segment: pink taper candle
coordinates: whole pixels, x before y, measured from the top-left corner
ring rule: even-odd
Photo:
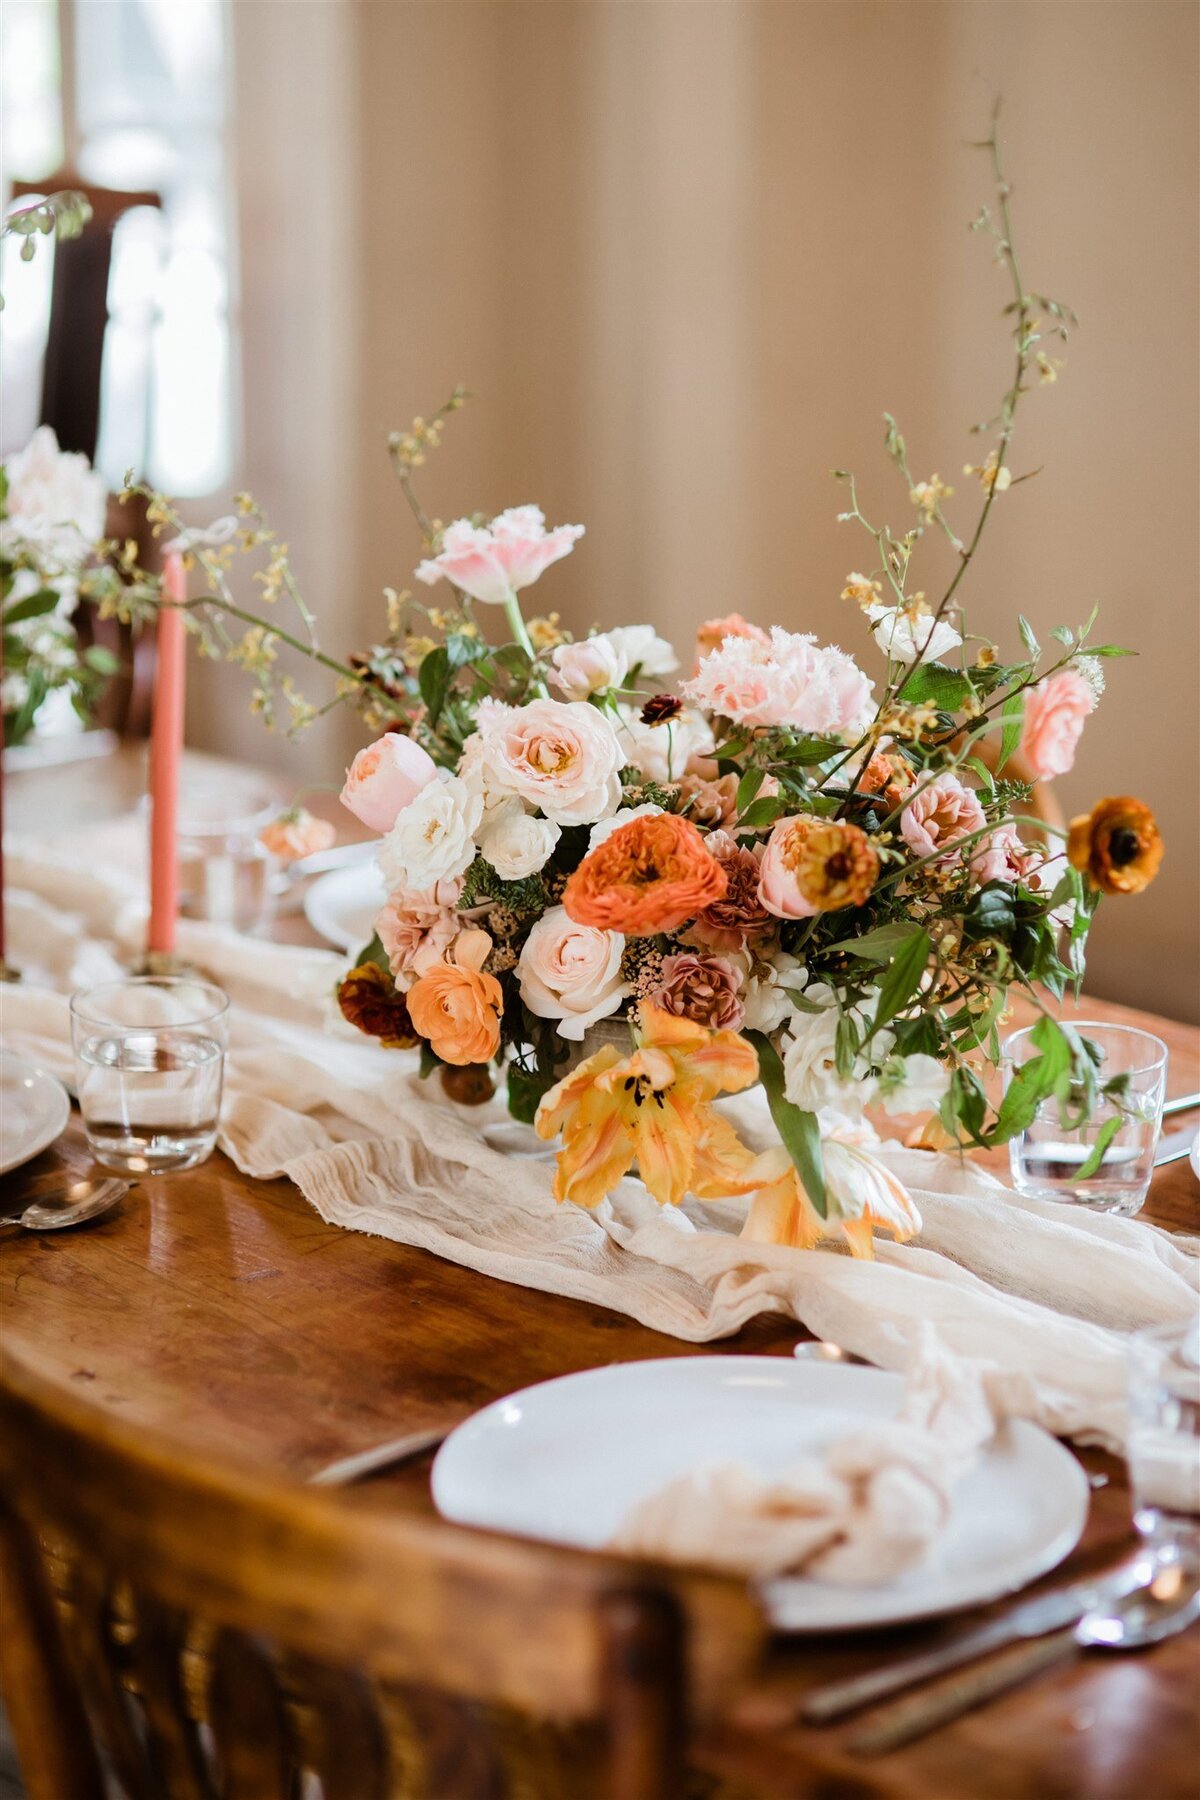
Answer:
[[[176,609],[186,600],[186,580],[182,556],[174,551],[166,557],[163,579],[164,604],[157,619],[157,656],[149,763],[150,823],[150,914],[147,951],[167,955],[174,952],[178,903],[177,814],[180,764],[183,744],[185,676],[185,630],[183,613]]]

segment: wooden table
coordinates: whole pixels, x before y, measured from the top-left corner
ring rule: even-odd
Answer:
[[[609,1362],[706,1353],[601,1308],[503,1284],[404,1246],[327,1227],[286,1180],[254,1183],[220,1155],[187,1175],[148,1179],[116,1213],[63,1236],[6,1233],[0,1247],[0,1321],[14,1347],[67,1384],[84,1386],[99,1405],[205,1448],[303,1477],[326,1461],[416,1428],[458,1418],[527,1383]],[[770,1794],[1045,1800],[1170,1800],[1194,1795],[1200,1758],[1196,1634],[1135,1657],[1091,1656],[1041,1679],[902,1752],[868,1763],[847,1754],[844,1729],[804,1730],[791,1723],[798,1694],[818,1679],[866,1667],[957,1628],[951,1624],[776,1644],[759,1686],[708,1753]],[[10,829],[119,810],[136,788],[136,769],[123,758],[116,763],[24,774],[9,782]],[[1098,1452],[1081,1456],[1097,1483],[1084,1542],[1053,1578],[1057,1581],[1115,1562],[1133,1544],[1123,1464]],[[1171,1046],[1170,1092],[1200,1088],[1197,1035],[1191,1028],[1091,1001],[1088,1016],[1147,1024]],[[1200,1186],[1183,1161],[1156,1175],[1145,1215],[1175,1229],[1200,1229]],[[60,1146],[0,1182],[3,1210],[89,1160],[77,1120]],[[360,1507],[430,1509],[427,1460],[352,1490]],[[788,1354],[804,1332],[776,1316],[761,1319],[716,1347],[723,1353]]]

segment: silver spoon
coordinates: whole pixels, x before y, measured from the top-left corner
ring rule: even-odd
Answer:
[[[86,1179],[74,1182],[48,1198],[30,1203],[23,1210],[0,1218],[0,1225],[18,1225],[33,1231],[66,1229],[99,1216],[114,1207],[130,1190],[132,1184],[115,1178],[98,1180]]]
[[[1075,1624],[999,1657],[878,1710],[848,1745],[852,1751],[869,1757],[897,1749],[1026,1680],[1087,1649],[1136,1651],[1175,1635],[1200,1620],[1200,1597],[1195,1572],[1177,1562],[1148,1567],[1149,1583],[1091,1609]]]

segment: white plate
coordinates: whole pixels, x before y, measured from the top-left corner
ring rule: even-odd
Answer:
[[[374,859],[323,875],[313,882],[304,898],[304,911],[311,925],[320,935],[340,949],[357,950],[369,943],[374,933],[374,921],[387,898],[382,876]]]
[[[66,1089],[55,1077],[16,1052],[0,1048],[0,1174],[6,1173],[30,1160],[55,1141],[67,1127],[70,1115],[70,1101]]]
[[[867,1367],[813,1364],[772,1357],[699,1356],[603,1367],[530,1387],[483,1410],[454,1431],[439,1452],[432,1473],[433,1498],[441,1515],[456,1522],[589,1549],[603,1549],[633,1505],[685,1471],[714,1461],[740,1460],[771,1475],[847,1433],[896,1412],[903,1393],[902,1377]],[[1078,1543],[1087,1515],[1089,1487],[1073,1455],[1037,1426],[1018,1421],[1008,1427],[954,1493],[949,1521],[929,1559],[889,1585],[847,1588],[797,1577],[766,1583],[763,1598],[774,1627],[790,1631],[826,1631],[871,1627],[955,1611],[1015,1590],[1056,1565]]]

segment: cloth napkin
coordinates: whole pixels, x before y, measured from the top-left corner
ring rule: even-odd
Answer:
[[[1136,1220],[1096,1216],[1017,1197],[970,1162],[889,1146],[881,1152],[912,1192],[924,1222],[920,1237],[906,1246],[879,1240],[875,1262],[856,1261],[832,1248],[804,1251],[740,1240],[747,1202],[693,1203],[661,1210],[637,1180],[627,1180],[593,1213],[552,1202],[550,1161],[494,1147],[512,1135],[501,1100],[470,1109],[445,1101],[436,1080],[418,1080],[415,1053],[385,1051],[352,1031],[338,1015],[331,993],[346,959],[330,951],[275,945],[197,922],[180,921],[179,949],[228,991],[234,1004],[220,1143],[241,1170],[255,1177],[288,1176],[326,1221],[421,1248],[496,1278],[612,1308],[662,1332],[697,1343],[728,1337],[761,1313],[779,1313],[885,1368],[905,1368],[928,1321],[949,1351],[1005,1376],[1012,1411],[1062,1435],[1119,1445],[1125,1436],[1125,1334],[1139,1326],[1188,1318],[1197,1305],[1197,1246]],[[14,838],[7,847],[10,954],[26,977],[0,994],[5,1039],[71,1082],[67,997],[73,987],[114,976],[143,942],[146,908],[133,821],[57,842]],[[748,1137],[770,1131],[763,1097],[756,1092],[723,1103]]]
[[[822,1453],[774,1477],[740,1464],[714,1464],[682,1475],[635,1506],[610,1545],[618,1553],[711,1568],[760,1580],[800,1572],[831,1583],[872,1585],[892,1580],[926,1556],[949,1516],[953,1488],[977,1462],[1009,1408],[1003,1378],[947,1351],[927,1325],[908,1377],[904,1401],[898,1415],[837,1440]]]

